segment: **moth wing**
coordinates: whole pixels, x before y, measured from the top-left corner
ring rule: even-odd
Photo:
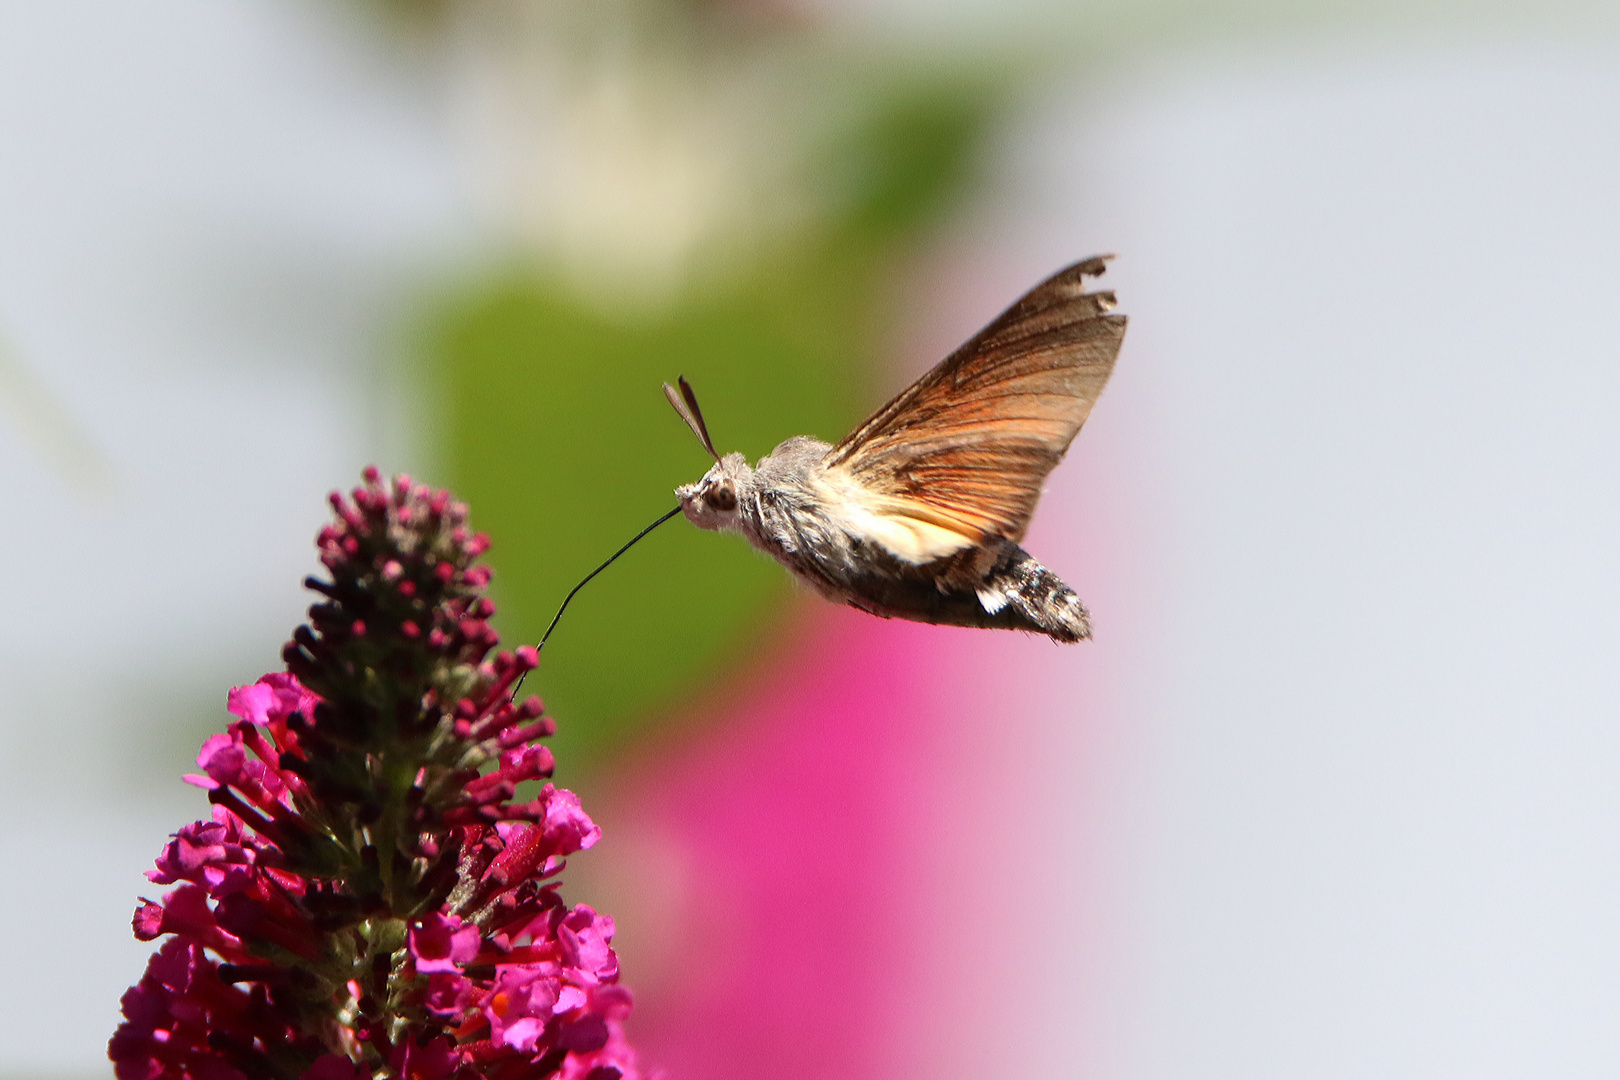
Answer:
[[[1085,279],[1103,274],[1109,255],[1071,265],[1033,289],[962,346],[875,413],[828,453],[826,467],[843,471],[889,513],[942,526],[982,544],[998,537],[1020,541],[1038,500],[1044,478],[1061,459],[1088,416],[1112,370],[1126,329],[1126,317],[1109,313],[1116,303],[1111,291],[1085,292]]]

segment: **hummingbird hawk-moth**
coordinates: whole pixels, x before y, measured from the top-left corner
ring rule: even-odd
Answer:
[[[681,377],[680,392],[664,384],[669,400],[716,462],[699,482],[675,489],[686,518],[702,529],[737,532],[827,598],[880,616],[939,624],[1034,631],[1068,643],[1090,638],[1089,614],[1074,591],[1019,546],[1049,471],[1058,463],[1083,425],[1112,370],[1127,325],[1111,291],[1085,291],[1085,279],[1103,274],[1108,255],[1079,262],[1044,281],[834,446],[806,436],[789,438],[751,469],[741,453],[717,454],[690,385]]]

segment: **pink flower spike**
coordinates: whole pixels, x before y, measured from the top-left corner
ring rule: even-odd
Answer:
[[[447,493],[367,470],[365,485],[331,499],[335,517],[316,538],[325,577],[305,580],[320,597],[280,651],[286,668],[228,692],[228,729],[205,740],[189,782],[208,790],[209,815],[172,833],[147,877],[169,889],[161,901],[141,901],[131,923],[138,939],[165,939],[123,1001],[124,1021],[107,1046],[117,1080],[635,1080],[641,1077],[622,1031],[630,996],[619,988],[612,919],[562,901],[554,875],[564,857],[594,844],[601,834],[573,794],[547,784],[532,802],[516,802],[516,785],[553,773],[552,753],[531,743],[556,731],[536,697],[513,703],[509,687],[537,658],[532,646],[499,653],[485,568],[475,562],[487,543]],[[396,963],[402,927],[409,959]]]

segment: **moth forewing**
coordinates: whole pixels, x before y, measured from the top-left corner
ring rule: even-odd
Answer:
[[[1113,296],[1084,292],[1084,278],[1102,273],[1107,259],[1097,257],[1067,268],[1032,290],[945,360],[908,387],[831,450],[828,465],[843,468],[871,490],[930,503],[954,519],[980,527],[987,537],[1021,538],[1037,501],[1045,475],[1059,462],[1083,424],[1112,369],[1124,331],[1125,317],[1110,314]]]

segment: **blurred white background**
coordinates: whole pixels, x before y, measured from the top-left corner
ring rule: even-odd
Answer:
[[[1612,43],[1551,37],[1466,43],[1293,41],[1177,53],[1051,92],[1019,144],[1010,233],[1028,269],[1105,239],[1122,252],[1113,280],[1133,318],[1124,361],[1087,434],[1087,461],[1132,460],[1118,516],[1136,529],[1114,542],[1138,545],[1111,600],[1143,607],[1119,631],[1122,723],[1136,731],[1119,784],[1117,966],[1097,988],[1107,1019],[1098,1077],[1600,1077],[1620,1068],[1620,864],[1614,839],[1620,818],[1620,364],[1620,220],[1612,196],[1620,176],[1620,69]]]
[[[1197,36],[1144,29],[1037,93],[1004,143],[997,181],[950,248],[988,294],[1011,297],[1050,269],[1100,248],[1121,253],[1110,278],[1133,322],[1118,374],[1082,443],[1086,467],[1056,473],[1042,532],[1056,538],[1067,515],[1108,516],[1119,569],[1096,659],[1111,665],[1115,768],[1106,784],[1052,803],[1051,851],[1062,852],[1080,803],[1114,825],[1094,940],[1049,988],[1049,1021],[1000,1060],[1041,1078],[1598,1077],[1620,1073],[1620,570],[1620,308],[1620,42],[1595,22],[1490,22],[1459,9],[1399,27],[1314,23]],[[1,655],[0,852],[13,892],[0,951],[0,1076],[100,1075],[119,996],[149,952],[127,932],[134,895],[165,834],[202,810],[169,775],[185,749],[144,747],[140,722],[166,709],[176,667],[216,670],[220,687],[256,676],[297,618],[320,491],[349,481],[365,460],[423,453],[390,424],[399,404],[368,362],[416,268],[478,243],[449,119],[424,81],[332,15],[284,2],[113,4],[0,5],[0,401],[0,488],[12,514],[0,550],[13,573]],[[996,891],[1039,908],[1052,877],[1034,866]],[[838,10],[894,28],[936,19],[916,5],[869,16],[851,3]]]

